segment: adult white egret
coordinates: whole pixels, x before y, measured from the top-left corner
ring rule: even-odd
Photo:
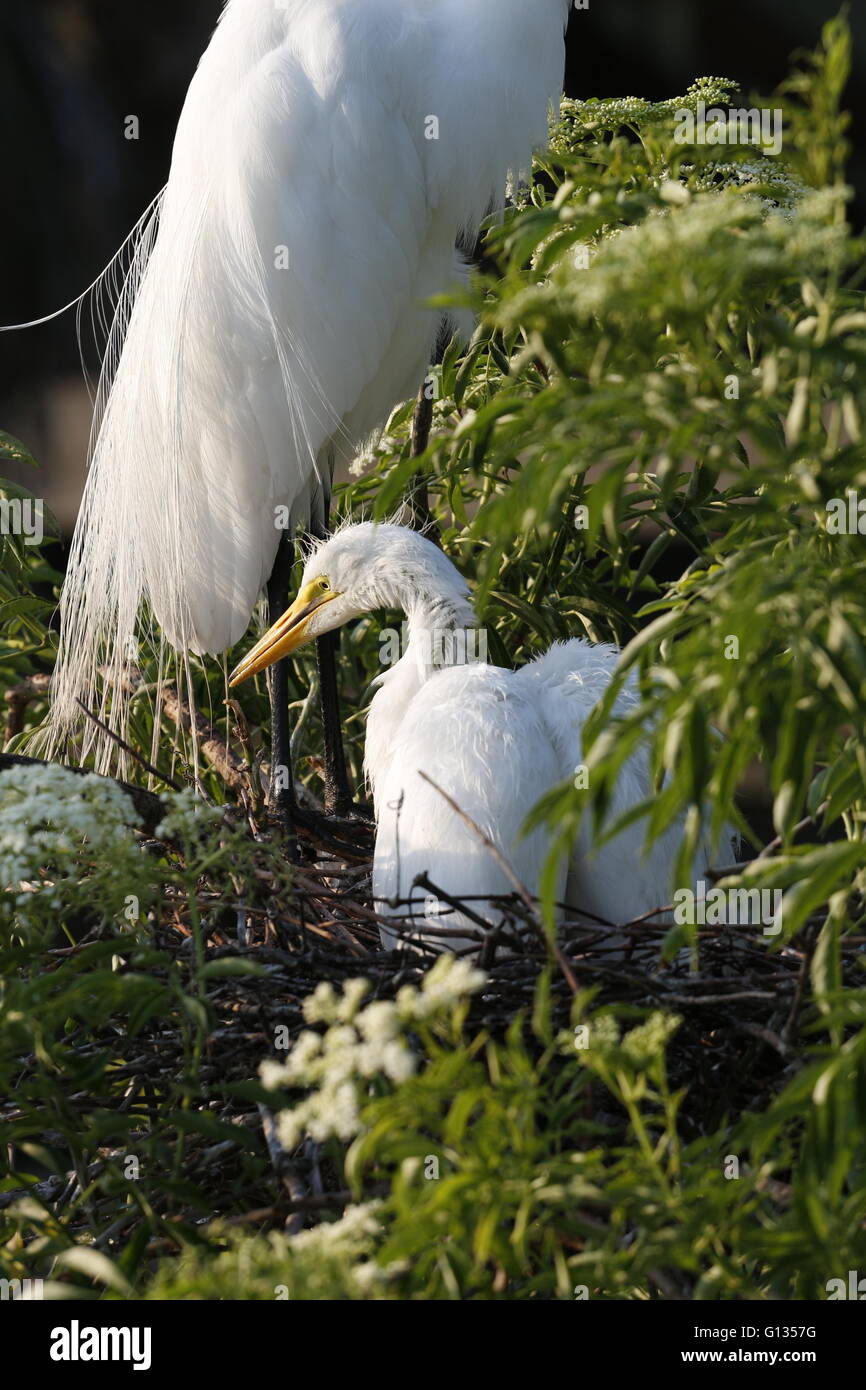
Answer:
[[[385,915],[423,915],[428,890],[413,881],[420,874],[454,898],[508,895],[514,890],[501,865],[438,788],[493,842],[531,893],[536,893],[551,837],[543,827],[519,836],[528,814],[545,792],[570,776],[583,762],[582,736],[585,720],[608,686],[619,653],[617,647],[577,639],[558,645],[516,673],[464,657],[478,650],[471,636],[477,622],[465,581],[444,553],[417,531],[389,524],[362,523],[342,529],[310,553],[296,600],[232,673],[232,685],[244,681],[318,636],[376,609],[399,609],[407,616],[408,642],[401,658],[381,675],[367,716],[365,770],[373,792],[377,826],[373,873],[373,894]],[[671,901],[671,871],[683,827],[675,823],[642,855],[643,827],[636,823],[596,849],[586,817],[567,870],[564,865],[557,898],[609,922],[624,924]],[[652,791],[647,756],[640,751],[624,764],[611,799],[610,814],[614,819],[645,799]],[[637,699],[627,687],[618,698],[619,711]],[[458,913],[438,925],[467,926]],[[704,874],[705,853],[694,867],[695,881]],[[495,920],[492,908],[473,904],[489,920]]]
[[[347,454],[422,383],[442,320],[425,302],[467,272],[460,248],[472,244],[484,215],[502,203],[509,173],[528,168],[533,147],[545,143],[550,103],[560,101],[567,0],[230,0],[190,86],[177,130],[168,185],[131,242],[131,262],[113,319],[98,395],[90,469],[61,602],[62,627],[49,728],[54,752],[81,723],[80,696],[92,697],[102,671],[105,692],[99,713],[113,731],[125,733],[127,653],[145,600],[168,642],[180,651],[217,654],[241,639],[265,584],[273,620],[287,601],[295,524],[325,529],[334,457]],[[273,766],[289,766],[285,666],[272,673]],[[104,769],[114,749],[102,731],[85,725],[83,739]],[[338,737],[332,651],[323,671],[329,731]],[[333,745],[328,755],[330,805],[346,772]]]

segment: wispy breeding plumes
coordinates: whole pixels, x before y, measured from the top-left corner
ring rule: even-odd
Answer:
[[[241,638],[279,547],[278,515],[303,523],[327,502],[332,452],[348,454],[422,381],[442,317],[425,302],[466,274],[456,247],[503,198],[509,172],[528,168],[533,146],[546,140],[548,108],[561,94],[567,0],[441,0],[383,0],[361,6],[330,0],[231,0],[193,80],[179,123],[168,188],[138,233],[111,327],[97,404],[90,470],[62,602],[62,635],[48,739],[56,752],[77,731],[102,768],[111,760],[112,745],[100,731],[82,726],[78,696],[91,697],[102,675],[101,717],[123,735],[127,705],[125,666],[144,604],[174,648],[216,654]]]

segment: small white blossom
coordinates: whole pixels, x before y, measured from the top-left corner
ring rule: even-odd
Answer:
[[[394,1003],[382,1000],[373,1002],[364,1009],[357,1019],[357,1026],[362,1036],[369,1041],[387,1042],[397,1037],[400,1030],[400,1020],[398,1011]]]
[[[156,828],[156,837],[178,838],[189,840],[198,838],[207,826],[222,820],[224,814],[221,808],[206,805],[192,788],[185,788],[166,797],[170,804],[169,812]]]
[[[365,1252],[370,1241],[380,1233],[381,1226],[378,1214],[381,1204],[375,1201],[348,1206],[342,1216],[334,1222],[320,1224],[312,1229],[301,1231],[291,1239],[292,1248],[296,1251],[312,1251],[324,1256],[358,1255]]]
[[[336,1020],[337,1001],[335,992],[330,982],[322,981],[317,986],[313,994],[304,1001],[303,1010],[306,1021],[312,1023],[318,1022],[331,1023]]]
[[[367,981],[361,978],[347,980],[343,989],[343,996],[337,1007],[337,1017],[340,1022],[350,1022],[354,1020],[362,1002],[370,987]]]
[[[348,980],[339,996],[330,982],[321,982],[303,1004],[306,1022],[326,1024],[327,1030],[322,1034],[309,1030],[302,1031],[284,1062],[269,1059],[260,1065],[260,1077],[266,1089],[307,1089],[306,1098],[278,1115],[278,1133],[284,1149],[293,1150],[307,1134],[321,1142],[333,1136],[347,1142],[362,1131],[362,1109],[371,1080],[381,1077],[397,1086],[409,1080],[417,1070],[418,1058],[408,1036],[420,1021],[430,1026],[484,986],[487,976],[467,963],[443,954],[423,979],[420,990],[408,985],[401,990],[396,1002],[375,1000],[362,1009],[360,1005],[370,988],[364,979]]]
[[[140,821],[128,797],[116,783],[93,774],[82,775],[57,765],[18,766],[0,773],[0,916],[9,916],[20,928],[47,922],[73,901],[87,900],[90,890],[138,870],[141,854],[131,827]]]

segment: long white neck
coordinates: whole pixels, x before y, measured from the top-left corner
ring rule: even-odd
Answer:
[[[475,613],[467,599],[457,594],[431,594],[416,590],[405,594],[399,605],[407,618],[398,642],[402,655],[378,677],[378,689],[368,711],[365,747],[365,772],[376,802],[377,786],[391,762],[395,735],[411,703],[424,684],[445,667],[486,659],[482,633],[478,631]],[[383,657],[393,659],[395,642],[389,647],[383,643]]]

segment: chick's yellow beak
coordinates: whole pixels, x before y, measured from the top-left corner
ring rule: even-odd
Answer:
[[[310,639],[308,628],[313,615],[322,607],[341,595],[329,589],[323,592],[318,581],[313,581],[302,588],[294,602],[281,617],[265,634],[233,671],[229,678],[229,686],[237,685],[295,651]]]

